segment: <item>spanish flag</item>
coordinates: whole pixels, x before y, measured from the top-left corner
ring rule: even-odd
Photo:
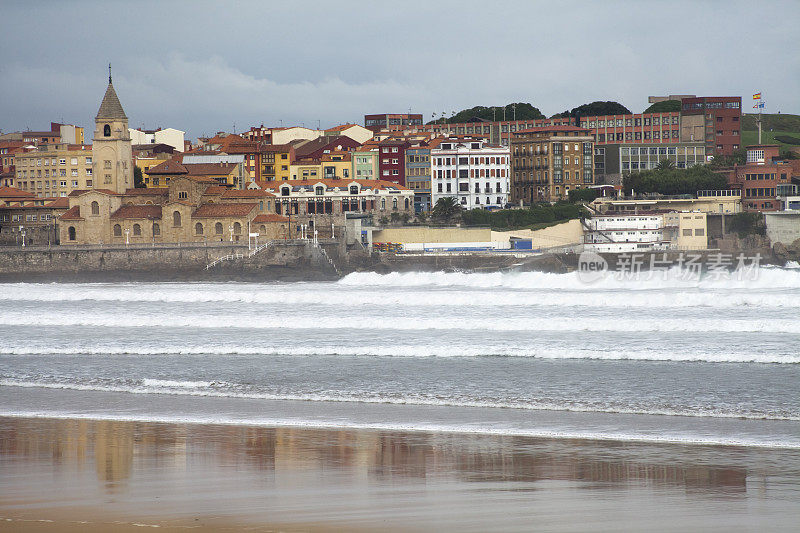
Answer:
[[[754,93],[753,98],[754,100],[758,100],[761,99],[761,94],[760,92],[755,94]]]

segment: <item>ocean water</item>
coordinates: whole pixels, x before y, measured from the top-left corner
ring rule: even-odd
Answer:
[[[672,442],[800,449],[800,269],[763,269],[756,279],[687,279],[678,272],[641,280],[619,279],[612,274],[589,285],[573,274],[515,273],[472,274],[454,273],[352,274],[337,282],[293,283],[160,283],[0,284],[0,415],[244,424],[277,426],[371,428],[656,442]]]

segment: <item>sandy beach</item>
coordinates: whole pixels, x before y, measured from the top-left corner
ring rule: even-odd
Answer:
[[[641,444],[460,434],[281,428],[33,418],[0,418],[0,529],[14,531],[139,531],[153,527],[163,531],[496,531],[642,531],[727,531],[790,530],[800,523],[800,482],[797,451],[723,447]]]

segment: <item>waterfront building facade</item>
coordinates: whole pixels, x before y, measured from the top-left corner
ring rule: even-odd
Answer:
[[[435,206],[440,198],[455,197],[463,209],[502,209],[508,201],[510,165],[509,148],[489,144],[482,138],[465,136],[437,139],[438,145],[430,149],[431,169],[431,204]]]
[[[570,190],[584,188],[594,184],[594,137],[587,129],[574,126],[547,126],[522,130],[515,133],[511,147],[511,202],[527,205],[542,201],[555,201],[566,198]]]
[[[415,212],[429,211],[432,207],[431,186],[431,148],[415,146],[406,150],[405,156],[406,162],[405,174],[406,178],[406,186],[414,192],[414,204]]]

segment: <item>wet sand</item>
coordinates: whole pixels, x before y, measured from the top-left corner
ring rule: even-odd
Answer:
[[[138,531],[159,527],[159,531],[585,531],[795,531],[800,521],[800,451],[689,445],[627,443],[461,434],[284,428],[56,419],[0,418],[0,531]]]

